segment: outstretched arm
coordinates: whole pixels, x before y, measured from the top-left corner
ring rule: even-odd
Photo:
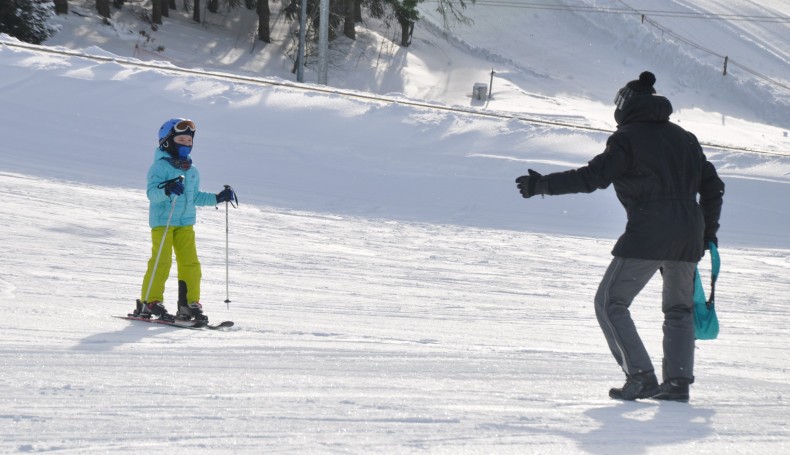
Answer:
[[[585,166],[571,170],[549,174],[543,177],[548,181],[548,194],[555,195],[578,193],[590,193],[598,189],[605,189],[618,177],[628,169],[629,159],[625,149],[618,142],[614,136],[609,139],[605,151],[595,157]]]

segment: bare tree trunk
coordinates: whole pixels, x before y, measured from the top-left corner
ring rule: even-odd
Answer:
[[[160,0],[161,4],[160,6],[161,16],[164,17],[169,17],[169,9],[168,0]],[[173,7],[175,6],[174,4],[174,0],[170,0],[173,2]]]
[[[414,22],[410,20],[406,19],[398,19],[401,26],[402,32],[401,46],[406,47],[410,46],[412,40],[412,36],[414,28]]]
[[[193,3],[193,20],[198,23],[202,22],[201,21],[200,14],[200,0],[194,0]]]
[[[152,0],[152,24],[157,24],[162,25],[162,0]]]
[[[60,15],[63,14],[68,14],[68,5],[67,0],[54,0],[56,14]]]
[[[356,40],[355,29],[355,0],[344,0],[345,4],[344,31],[344,35],[351,39]]]
[[[219,6],[219,0],[208,0],[208,4],[207,8],[209,12],[216,14],[218,12]],[[264,0],[259,0],[262,1]]]
[[[354,0],[354,16],[355,22],[362,22],[363,18],[362,17],[362,7],[361,9],[362,0]]]
[[[270,16],[271,16],[269,4],[269,0],[258,0],[257,13],[259,18],[258,29],[258,36],[260,40],[269,43],[271,42],[270,31]]]
[[[99,15],[104,18],[110,18],[110,4],[109,0],[96,0],[96,8]]]

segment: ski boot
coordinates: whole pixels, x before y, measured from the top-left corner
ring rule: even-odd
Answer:
[[[137,308],[133,314],[134,316],[142,318],[149,319],[153,316],[157,316],[160,320],[172,322],[176,319],[170,314],[169,314],[162,302],[156,301],[149,303],[147,303],[137,300]]]
[[[177,315],[178,319],[186,321],[193,320],[208,323],[208,317],[203,313],[202,309],[202,305],[198,302],[192,302],[188,304],[179,304]]]

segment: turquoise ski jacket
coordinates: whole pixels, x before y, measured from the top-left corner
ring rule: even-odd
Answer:
[[[196,221],[196,206],[210,206],[217,205],[216,194],[199,191],[200,179],[198,169],[193,165],[188,170],[178,169],[169,163],[170,154],[157,148],[155,152],[154,162],[147,173],[147,196],[150,202],[149,209],[149,224],[151,228],[166,225],[170,212],[173,195],[167,196],[163,188],[158,188],[163,182],[181,176],[185,177],[183,183],[185,188],[184,193],[177,198],[170,223],[171,226],[183,226],[194,225]]]

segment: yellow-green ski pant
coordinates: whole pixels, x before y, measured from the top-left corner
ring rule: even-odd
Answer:
[[[201,268],[197,254],[193,226],[169,226],[162,248],[162,252],[152,282],[150,281],[156,261],[157,254],[165,229],[164,225],[151,229],[152,252],[142,286],[141,300],[149,302],[159,301],[164,302],[165,283],[170,274],[173,252],[175,252],[178,272],[178,280],[185,284],[187,302],[200,302],[200,294]],[[150,294],[146,296],[150,284]]]

